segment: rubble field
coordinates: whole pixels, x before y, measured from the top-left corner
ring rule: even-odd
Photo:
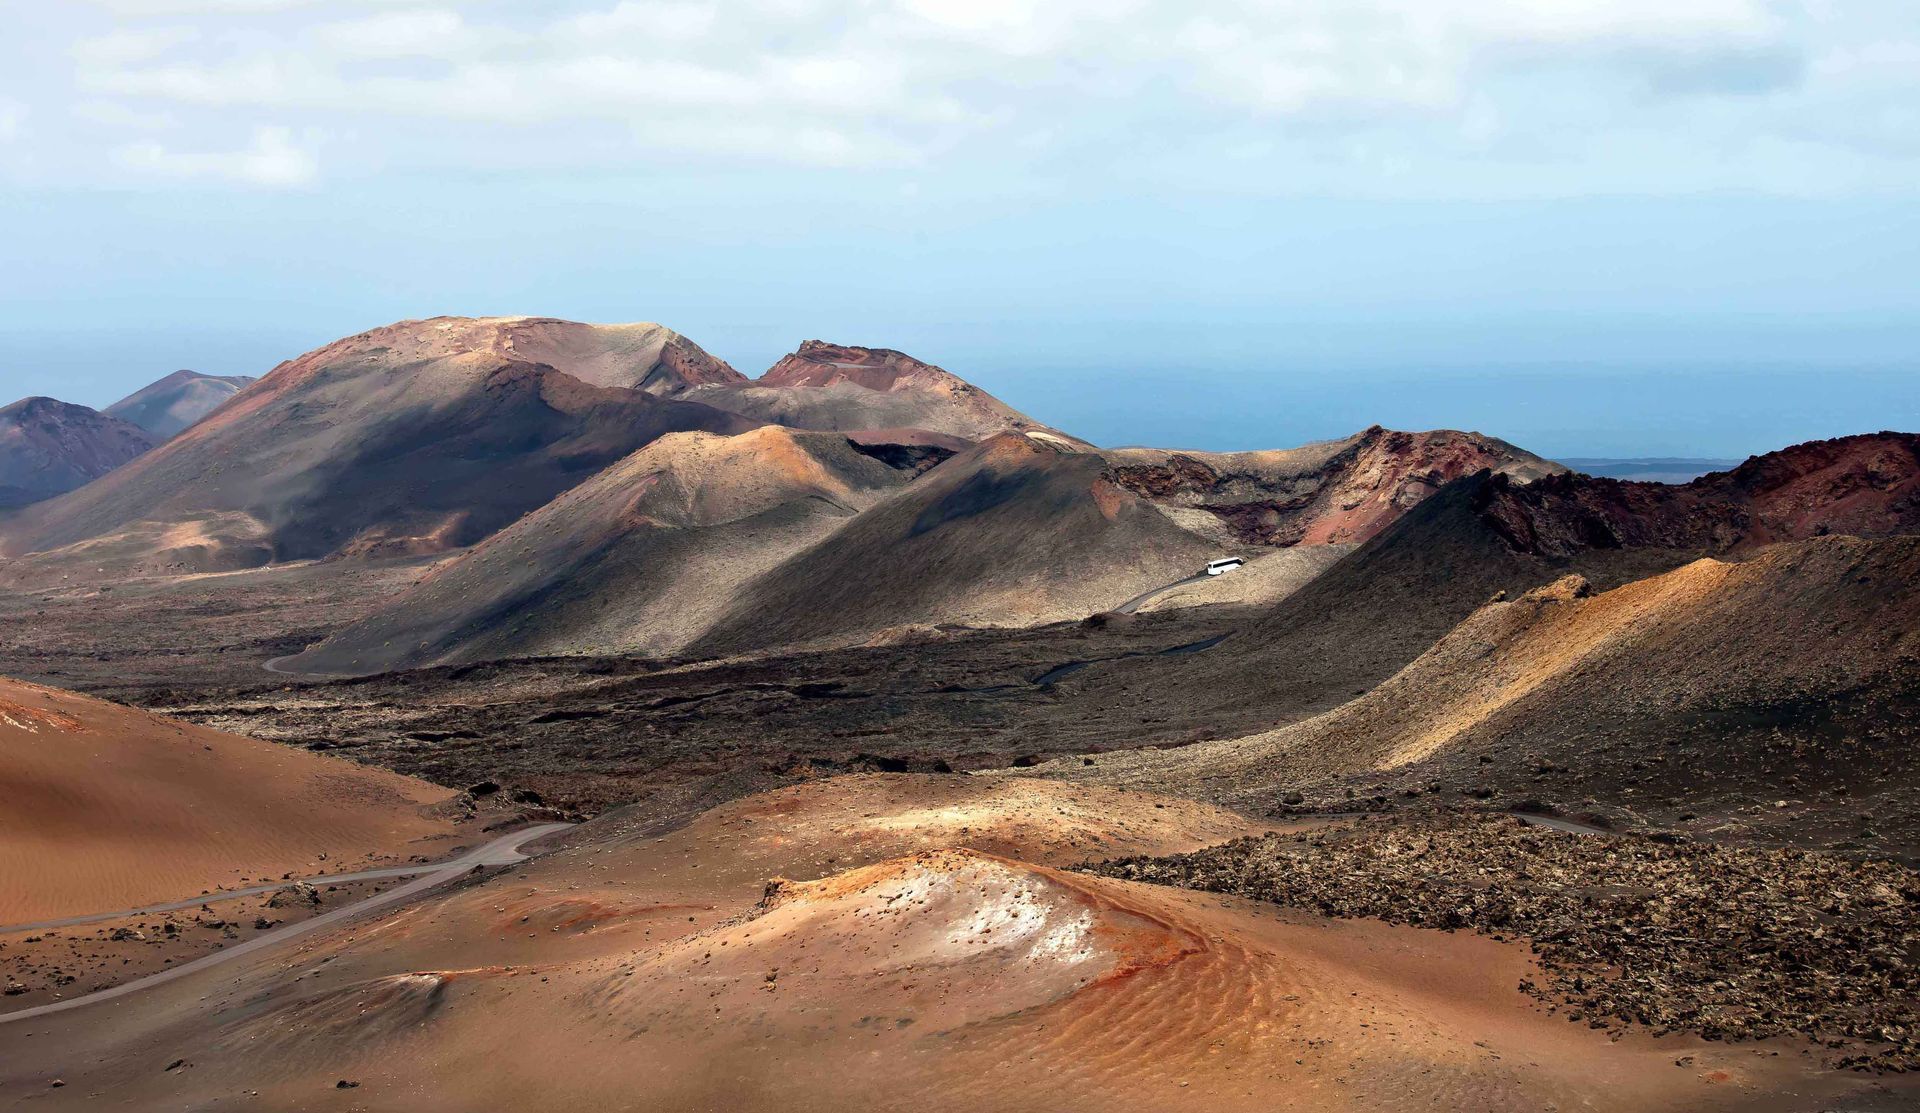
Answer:
[[[1337,917],[1363,917],[1444,930],[1468,929],[1531,943],[1545,979],[1518,986],[1570,1020],[1603,1029],[1642,1025],[1655,1033],[1692,1032],[1711,1040],[1753,1040],[1792,1035],[1815,1040],[1832,1066],[1894,1072],[1920,1070],[1920,873],[1899,864],[1789,849],[1758,849],[1640,837],[1575,834],[1525,824],[1517,818],[1464,814],[1429,818],[1383,817],[1316,831],[1251,837],[1184,855],[1120,859],[1081,867],[1104,876],[1231,894]]]

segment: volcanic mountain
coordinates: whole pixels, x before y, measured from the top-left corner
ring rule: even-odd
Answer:
[[[42,397],[29,397],[0,409],[0,510],[23,506],[69,492],[124,464],[152,448],[157,439],[135,425],[86,407]]]
[[[890,630],[953,623],[1018,627],[1085,616],[1188,576],[1217,551],[1301,546],[1302,557],[1274,553],[1237,578],[1208,580],[1182,589],[1182,603],[1278,598],[1463,469],[1502,467],[1522,476],[1544,474],[1550,466],[1511,446],[1472,434],[1365,432],[1345,440],[1288,451],[1212,455],[1082,449],[1044,432],[1005,433],[905,484],[947,453],[935,446],[882,444],[883,433],[798,433],[770,426],[739,437],[664,438],[526,518],[361,623],[282,666],[310,672],[359,674],[396,667],[524,655],[594,652],[711,653],[863,640]]]
[[[255,379],[250,376],[213,376],[180,369],[107,407],[103,412],[138,425],[159,441],[168,439],[201,419]]]
[[[394,601],[390,607],[285,663],[288,670],[327,673],[364,673],[418,665],[514,656],[586,652],[672,654],[721,615],[742,585],[835,530],[938,459],[939,452],[910,447],[860,445],[841,435],[765,426],[730,437],[697,432],[667,434],[486,540]]]
[[[1920,852],[1919,768],[1913,758],[1920,740],[1920,537],[1824,537],[1768,547],[1743,562],[1706,559],[1601,593],[1577,575],[1480,608],[1397,674],[1361,698],[1311,720],[1244,739],[1106,758],[1097,773],[1102,779],[1271,807],[1289,789],[1384,782],[1389,786],[1445,784],[1465,791],[1501,778],[1511,791],[1573,802],[1597,797],[1630,805],[1640,820],[1672,825],[1686,812],[1729,814],[1758,801],[1766,806],[1747,826],[1786,825],[1811,803],[1833,813],[1825,822],[1801,823],[1801,834],[1832,841],[1857,834],[1832,819],[1867,813],[1897,853]]]
[[[1022,414],[991,395],[943,369],[894,350],[835,345],[812,339],[779,361],[758,380],[715,383],[690,389],[681,396],[760,420],[805,429],[851,432],[875,429],[884,439],[905,440],[905,430],[922,431],[916,439],[956,447],[1010,431],[1049,435],[1074,444],[1081,443]]]
[[[1120,712],[1108,723],[1105,708],[1132,709],[1124,693],[1145,688],[1166,694],[1155,705],[1177,735],[1199,730],[1242,735],[1326,711],[1377,685],[1420,655],[1497,593],[1516,595],[1576,572],[1603,590],[1679,567],[1702,556],[1743,557],[1767,543],[1844,533],[1877,538],[1920,532],[1920,435],[1885,433],[1791,446],[1680,487],[1560,474],[1521,484],[1501,474],[1474,474],[1446,485],[1320,576],[1252,618],[1237,634],[1203,657],[1142,659],[1084,673],[1061,683],[1062,695],[1088,711],[1079,727],[1109,746],[1138,735],[1138,725]],[[1185,700],[1186,691],[1207,691],[1204,700]]]
[[[731,650],[869,633],[895,626],[946,622],[1024,627],[1106,611],[1141,593],[1188,577],[1221,551],[1258,552],[1261,547],[1347,543],[1367,537],[1463,469],[1510,468],[1523,475],[1544,474],[1553,466],[1495,440],[1448,431],[1406,434],[1374,429],[1341,441],[1278,452],[1225,454],[1169,453],[1139,449],[1078,451],[1044,434],[1004,434],[936,468],[926,478],[751,585],[696,650]],[[1300,581],[1282,577],[1275,584],[1290,591]]]
[[[352,336],[280,365],[236,399],[107,482],[33,509],[0,533],[0,550],[11,556],[81,548],[88,565],[151,570],[216,570],[344,554],[427,553],[472,544],[662,434],[677,431],[741,432],[755,423],[708,406],[659,396],[738,375],[658,324],[598,326],[531,318],[438,318],[404,322]]]
[[[1051,437],[1005,432],[946,462],[895,496],[869,509],[827,538],[746,585],[692,652],[717,653],[799,643],[855,640],[893,627],[933,623],[1020,626],[1092,614],[1149,587],[1188,576],[1215,551],[1207,541],[1178,526],[1150,503],[1106,480],[1102,456],[1067,450]]]
[[[0,888],[0,924],[107,911],[229,887],[241,879],[344,871],[369,856],[433,852],[419,841],[452,835],[453,825],[426,810],[453,797],[453,792],[380,770],[208,729],[42,686],[0,679],[0,784],[7,786],[9,802],[0,812],[0,867],[9,882]]]

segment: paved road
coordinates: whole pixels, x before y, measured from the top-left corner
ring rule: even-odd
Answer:
[[[505,835],[459,858],[426,868],[431,871],[404,885],[313,918],[260,935],[246,941],[140,979],[83,996],[0,1015],[0,1024],[35,1018],[134,993],[282,943],[380,907],[406,899],[482,866],[510,865],[527,859],[519,848],[529,842],[573,825],[564,823],[548,823]],[[393,872],[370,871],[349,877],[400,876]],[[206,898],[185,902],[187,906],[196,906]],[[110,913],[98,918],[121,916],[128,913]],[[289,880],[267,890],[293,883]]]
[[[1203,582],[1214,578],[1203,572],[1148,591],[1129,600],[1114,608],[1114,613],[1125,614],[1135,614],[1140,607],[1163,594],[1180,587]]]
[[[448,869],[448,863],[424,863],[308,878],[290,878],[268,884],[215,892],[188,899],[123,910],[89,914],[61,919],[0,926],[0,935],[61,928],[130,917],[193,908],[238,898],[274,892],[299,883],[317,886],[383,878],[414,876]]]

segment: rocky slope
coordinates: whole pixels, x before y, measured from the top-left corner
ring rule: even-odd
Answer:
[[[396,599],[379,613],[280,665],[289,671],[341,674],[514,656],[569,653],[672,654],[706,629],[745,583],[834,530],[918,474],[914,454],[857,444],[840,435],[767,426],[727,438],[705,433],[669,433],[486,540]]]
[[[143,454],[157,441],[138,426],[88,408],[43,397],[30,397],[0,409],[0,510],[29,505],[75,489]]]
[[[896,626],[942,624],[1021,626],[1086,616],[1117,607],[1141,593],[1192,575],[1212,556],[1296,545],[1345,547],[1378,531],[1461,471],[1500,467],[1524,477],[1550,473],[1555,466],[1496,440],[1451,431],[1405,434],[1373,429],[1342,441],[1291,450],[1230,454],[1173,453],[1139,449],[1103,450],[1068,445],[1044,433],[1005,434],[941,466],[920,482],[754,584],[731,614],[694,647],[697,651],[727,651],[861,637]],[[1271,600],[1292,592],[1332,561],[1308,561],[1301,574],[1243,578],[1248,595],[1196,591],[1180,596],[1185,602]]]
[[[198,421],[255,380],[250,376],[211,376],[188,370],[179,370],[106,407],[103,413],[138,425],[160,442],[170,438]]]
[[[1487,469],[1523,484],[1564,469],[1510,444],[1475,433],[1446,430],[1401,433],[1374,426],[1351,437],[1290,450],[1234,453],[1195,453],[1140,449],[1108,450],[1111,481],[1164,507],[1186,527],[1234,545],[1279,546],[1362,543],[1449,482]]]
[[[1920,530],[1920,434],[1885,432],[1803,443],[1750,459],[1729,471],[1708,474],[1683,485],[1632,482],[1568,474],[1535,484],[1500,484],[1481,513],[1515,550],[1554,558],[1594,548],[1661,547],[1716,554],[1743,551],[1777,541],[1800,539],[1830,533],[1878,536]]]
[[[1894,864],[1799,852],[1665,843],[1643,838],[1571,835],[1504,817],[1448,817],[1442,821],[1366,822],[1322,832],[1248,838],[1186,855],[1107,862],[1093,868],[1102,875],[1236,894],[1327,914],[1526,937],[1540,957],[1544,977],[1526,979],[1520,987],[1547,1002],[1565,1005],[1566,1019],[1625,1035],[1641,1025],[1660,1033],[1696,1029],[1717,1040],[1748,1041],[1797,1036],[1819,1043],[1826,1063],[1862,1071],[1908,1072],[1920,1068],[1920,982],[1902,957],[1920,927],[1920,873]]]
[[[326,556],[434,552],[472,544],[664,433],[679,431],[739,432],[754,424],[722,410],[658,396],[729,371],[659,325],[595,326],[526,318],[441,318],[400,323],[349,337],[281,365],[237,399],[102,484],[35,508],[0,531],[0,552],[14,557],[57,550],[42,562],[77,556],[90,566],[142,571],[215,570]]]

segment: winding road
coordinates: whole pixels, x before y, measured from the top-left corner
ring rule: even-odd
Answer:
[[[396,903],[481,867],[511,865],[529,858],[520,849],[529,842],[572,826],[566,823],[547,823],[504,835],[458,858],[437,864],[367,871],[304,880],[310,884],[413,875],[422,875],[406,884],[351,904],[133,981],[74,998],[0,1015],[0,1025],[43,1016],[131,994],[283,943],[382,906]],[[0,932],[36,930],[188,907],[223,899],[272,891],[297,883],[289,879],[278,884],[218,893],[175,903],[32,924],[0,927]]]
[[[1123,614],[1134,614],[1142,606],[1156,598],[1177,588],[1203,582],[1214,578],[1204,572],[1152,589],[1133,598],[1114,608],[1114,613]]]

